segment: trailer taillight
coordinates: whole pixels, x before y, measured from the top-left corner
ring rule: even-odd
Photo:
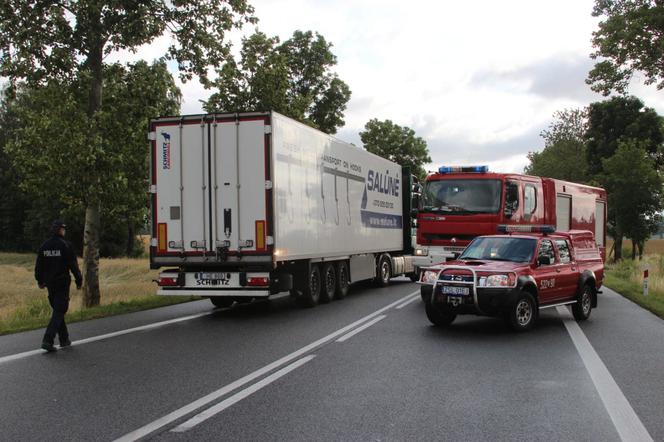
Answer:
[[[158,248],[158,252],[166,252],[168,243],[167,240],[167,223],[159,223],[157,230]]]
[[[178,276],[177,274],[173,275],[162,275],[164,274],[160,275],[157,281],[158,282],[158,286],[163,287],[168,287],[177,286],[179,285]]]
[[[247,282],[248,286],[268,286],[269,284],[269,278],[267,277],[248,277]]]
[[[255,225],[256,243],[256,251],[266,251],[266,238],[265,225],[265,221],[256,221]]]

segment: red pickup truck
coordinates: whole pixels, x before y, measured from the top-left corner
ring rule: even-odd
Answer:
[[[569,304],[577,321],[589,318],[592,308],[597,307],[597,293],[603,282],[604,264],[591,231],[554,232],[554,228],[545,226],[539,229],[542,233],[521,232],[501,235],[480,236],[474,239],[457,259],[426,268],[421,274],[420,283],[428,319],[437,326],[449,326],[459,313],[503,317],[508,325],[516,331],[524,331],[532,328],[537,319],[539,310]]]

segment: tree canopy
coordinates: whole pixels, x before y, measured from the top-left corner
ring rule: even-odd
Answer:
[[[529,152],[528,157],[530,164],[526,166],[525,173],[532,175],[555,178],[574,182],[585,183],[589,180],[587,171],[586,148],[584,139],[587,125],[585,111],[581,109],[573,109],[555,112],[554,119],[548,129],[543,131],[541,135],[545,142],[544,149],[540,152]]]
[[[336,64],[336,57],[331,51],[332,44],[327,42],[319,33],[296,31],[291,38],[281,43],[278,37],[268,37],[265,33],[257,32],[242,40],[242,48],[239,60],[229,59],[218,71],[219,76],[213,84],[219,90],[211,95],[205,106],[206,112],[220,111],[225,112],[274,110],[331,134],[344,124],[343,114],[351,95],[348,85],[342,81],[332,69]]]
[[[631,140],[621,140],[613,156],[602,160],[603,166],[603,171],[599,179],[607,191],[609,208],[613,213],[613,219],[617,227],[616,231],[631,239],[636,247],[633,247],[633,254],[638,246],[642,250],[642,245],[649,236],[656,232],[660,218],[659,213],[664,207],[663,182],[654,165],[654,160],[647,152],[643,141]],[[618,259],[620,252],[616,249]]]
[[[645,107],[642,101],[635,97],[625,97],[619,96],[603,101],[590,104],[588,110],[588,125],[585,137],[587,144],[587,158],[588,170],[591,175],[596,175],[602,171],[602,160],[611,157],[616,151],[620,141],[629,139],[643,142],[642,146],[653,159],[656,167],[662,166],[664,159],[661,149],[664,138],[664,129],[662,125],[662,118],[655,110]]]
[[[225,37],[228,32],[246,22],[254,22],[253,9],[245,0],[148,0],[105,2],[94,0],[63,0],[55,3],[37,0],[6,0],[0,3],[0,76],[8,77],[14,87],[17,80],[23,80],[32,88],[43,87],[45,91],[31,97],[38,104],[54,99],[63,99],[62,109],[72,113],[54,118],[54,123],[67,125],[66,145],[70,154],[88,165],[83,176],[80,169],[72,167],[70,175],[59,177],[68,185],[80,179],[88,186],[83,193],[66,196],[71,199],[82,198],[85,204],[84,252],[84,301],[86,306],[99,304],[100,205],[106,183],[93,178],[104,173],[102,169],[112,161],[103,145],[104,110],[102,98],[104,94],[104,57],[118,50],[133,50],[168,33],[173,42],[167,51],[166,58],[177,62],[181,78],[186,81],[197,75],[205,86],[210,84],[207,74],[209,65],[219,65],[229,56],[230,46]],[[58,96],[62,92],[52,89],[59,84],[70,84],[80,82],[86,86],[87,101],[83,106],[74,97]],[[44,122],[37,122],[39,129],[62,139],[58,130]]]
[[[107,66],[104,75],[107,92],[104,109],[98,117],[100,125],[98,144],[89,144],[84,134],[85,129],[91,122],[85,111],[86,95],[85,79],[62,84],[53,82],[41,88],[19,87],[15,99],[5,103],[5,116],[17,123],[1,128],[11,138],[0,147],[10,160],[16,175],[20,177],[20,190],[34,202],[30,208],[50,217],[40,216],[38,228],[43,233],[54,216],[80,214],[85,210],[87,190],[98,181],[103,182],[97,192],[106,226],[117,234],[117,224],[133,231],[142,225],[147,206],[146,191],[148,182],[146,129],[150,116],[178,113],[180,94],[163,60],[149,65],[143,61],[126,67],[118,64]],[[82,223],[72,220],[73,232],[82,231]],[[59,204],[44,206],[45,201],[57,201]],[[89,174],[90,169],[98,170],[95,175]],[[113,250],[112,244],[108,244],[105,249]],[[127,244],[126,251],[131,250],[131,244]],[[126,229],[123,238],[128,236]]]
[[[612,91],[625,93],[634,73],[638,71],[645,76],[645,84],[656,84],[658,89],[664,88],[664,66],[661,61],[664,57],[664,4],[654,0],[596,0],[592,16],[603,17],[598,30],[593,33],[593,45],[596,50],[591,56],[600,60],[589,73],[587,83],[592,85],[592,89],[607,95]]]
[[[364,131],[359,134],[366,150],[375,154],[404,166],[410,167],[411,173],[423,179],[426,174],[423,166],[432,161],[429,155],[426,141],[420,137],[416,136],[414,131],[410,128],[397,125],[390,120],[379,121],[375,118],[366,123]]]

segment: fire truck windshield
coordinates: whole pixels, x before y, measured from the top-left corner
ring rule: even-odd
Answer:
[[[535,247],[537,243],[536,239],[493,236],[479,237],[472,241],[459,257],[460,260],[489,260],[500,261],[523,262],[530,262],[533,257]]]
[[[428,181],[425,186],[423,197],[423,211],[446,212],[457,214],[490,213],[497,213],[500,207],[501,199],[501,181],[493,179],[446,179],[444,180]]]

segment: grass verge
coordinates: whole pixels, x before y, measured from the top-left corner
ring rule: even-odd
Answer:
[[[163,297],[155,295],[156,286],[152,281],[157,275],[157,271],[149,270],[149,263],[147,259],[101,259],[100,264],[100,277],[101,305],[88,309],[82,308],[82,300],[81,291],[76,290],[72,283],[70,295],[70,310],[65,319],[69,322],[74,322],[132,312],[185,302],[195,299],[194,297]],[[0,334],[5,334],[45,327],[51,317],[51,310],[47,297],[47,292],[38,288],[33,275],[35,258],[35,254],[0,253],[0,273],[4,282],[0,285]]]
[[[634,261],[626,259],[618,263],[610,264],[606,265],[605,285],[641,306],[645,308],[664,319],[664,255],[646,255],[642,261]],[[643,272],[644,268],[648,268],[649,272],[649,292],[648,296],[644,296],[643,291]]]

